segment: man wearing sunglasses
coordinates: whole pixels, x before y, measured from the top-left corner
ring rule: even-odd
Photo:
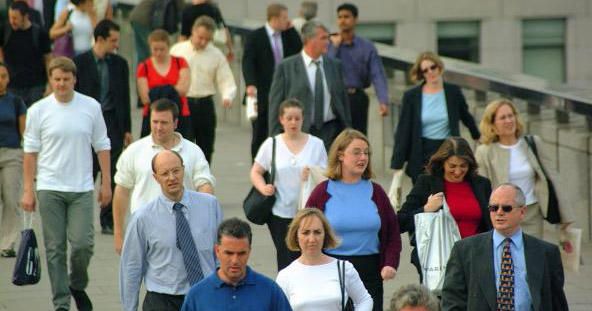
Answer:
[[[504,183],[494,190],[490,198],[489,211],[494,230],[459,241],[454,246],[447,265],[442,295],[442,306],[444,310],[569,310],[563,288],[564,276],[559,250],[556,246],[523,233],[520,226],[526,214],[525,198],[521,189],[512,183]]]

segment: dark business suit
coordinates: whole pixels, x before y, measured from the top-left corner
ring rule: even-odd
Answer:
[[[445,279],[442,292],[442,304],[443,310],[466,310],[477,311],[496,310],[496,292],[492,230],[457,242],[453,248],[451,255],[447,264]],[[563,287],[564,283],[564,277],[562,264],[558,247],[523,233],[525,262],[527,271],[527,281],[534,311],[544,310],[555,311],[569,310]]]
[[[268,104],[269,90],[271,86],[275,66],[272,46],[265,27],[260,27],[248,35],[245,44],[242,65],[243,76],[245,81],[245,86],[254,85],[257,89],[257,109],[258,117],[252,123],[253,131],[251,145],[251,152],[252,158],[254,158],[260,146],[268,136]],[[299,35],[293,27],[281,33],[281,38],[284,58],[297,54],[302,48],[302,44]]]
[[[418,175],[422,173],[425,165],[422,144],[422,124],[421,120],[422,102],[422,89],[423,83],[406,91],[403,96],[402,103],[402,107],[395,135],[395,144],[391,160],[391,169],[401,169],[406,161],[407,162],[406,173],[415,182]],[[449,128],[451,136],[460,136],[459,123],[459,119],[468,128],[473,139],[478,139],[480,134],[473,117],[468,110],[468,107],[464,97],[459,87],[448,83],[444,83],[444,88],[448,118]]]
[[[408,232],[410,243],[413,248],[411,255],[411,262],[416,268],[421,278],[422,274],[416,247],[414,218],[416,214],[424,212],[423,208],[427,201],[429,196],[440,192],[444,192],[444,178],[432,175],[420,175],[407,197],[405,202],[397,214],[401,233]],[[469,183],[481,210],[481,222],[478,228],[478,232],[484,232],[490,230],[492,226],[488,208],[489,199],[492,191],[490,181],[484,177],[478,175],[474,176],[467,176],[465,180]]]
[[[129,78],[129,70],[127,62],[124,58],[114,54],[108,54],[106,59],[109,75],[108,95],[107,99],[113,109],[107,111],[103,110],[103,114],[111,144],[111,172],[112,190],[115,186],[113,177],[115,173],[115,165],[119,156],[123,150],[124,139],[125,133],[131,133]],[[77,82],[75,87],[76,91],[89,96],[100,102],[100,97],[101,83],[92,49],[73,58],[78,69],[77,74]],[[111,202],[109,205],[101,209],[101,226],[104,228],[113,226]],[[94,155],[94,176],[96,176],[99,170],[98,161]]]
[[[280,133],[282,130],[278,119],[279,113],[279,106],[285,100],[291,98],[295,98],[301,101],[304,106],[304,117],[302,130],[318,137],[322,139],[327,150],[335,138],[344,128],[351,127],[351,115],[350,108],[346,93],[340,61],[323,56],[323,66],[325,82],[326,82],[331,96],[330,107],[336,118],[334,121],[324,123],[322,129],[316,129],[312,124],[311,115],[314,108],[314,99],[302,54],[299,53],[283,60],[276,69],[271,86],[269,97],[269,134],[270,136]]]

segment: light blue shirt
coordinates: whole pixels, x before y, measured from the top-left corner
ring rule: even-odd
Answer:
[[[440,91],[440,92],[432,94],[422,93],[422,107],[421,111],[422,133],[422,137],[437,140],[445,139],[450,136],[450,131],[446,101],[444,90]]]
[[[138,306],[138,296],[143,278],[146,290],[159,293],[174,295],[185,295],[191,287],[186,280],[186,272],[182,254],[176,244],[176,217],[172,207],[175,203],[161,194],[157,199],[140,208],[134,213],[127,228],[120,263],[120,271],[119,278],[121,302],[124,310],[136,311]],[[214,248],[217,227],[222,220],[222,213],[218,201],[214,196],[185,189],[181,202],[185,207],[183,212],[189,223],[191,231],[200,260],[201,268],[205,278],[215,271],[216,263]]]
[[[381,222],[376,204],[372,201],[373,187],[371,181],[362,178],[359,182],[353,184],[349,184],[339,181],[329,180],[327,191],[331,196],[326,204],[324,213],[335,232],[341,240],[340,245],[336,248],[327,250],[327,253],[335,255],[354,256],[379,254],[379,231],[381,227]]]
[[[510,250],[512,256],[514,273],[514,302],[516,311],[528,311],[532,310],[532,301],[527,281],[527,272],[525,260],[523,237],[522,230],[520,229],[509,238],[512,240]],[[493,243],[494,263],[496,286],[496,292],[499,288],[501,267],[501,260],[504,244],[506,237],[494,230],[493,233]]]

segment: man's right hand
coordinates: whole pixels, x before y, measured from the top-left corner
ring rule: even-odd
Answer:
[[[36,200],[33,191],[24,191],[21,200],[21,206],[24,211],[29,212],[34,212],[35,210]]]
[[[114,231],[114,244],[115,252],[119,255],[121,255],[122,250],[123,240],[121,233],[116,231],[115,233]]]
[[[333,46],[335,47],[339,47],[342,41],[342,37],[341,35],[337,33],[338,34],[331,34],[330,36],[330,40]]]
[[[247,96],[252,97],[256,97],[257,95],[257,90],[255,86],[253,85],[249,85],[248,87],[247,85],[246,92]]]

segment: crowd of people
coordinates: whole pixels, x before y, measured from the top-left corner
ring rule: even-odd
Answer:
[[[418,214],[449,211],[461,238],[451,249],[442,288],[433,293],[420,284],[404,285],[393,295],[389,310],[569,310],[563,289],[564,275],[558,247],[543,241],[543,223],[555,214],[563,231],[575,220],[562,193],[549,193],[555,177],[538,136],[527,135],[516,106],[508,99],[493,100],[486,108],[478,127],[459,87],[443,81],[444,63],[433,51],[420,53],[410,71],[410,79],[417,84],[404,92],[391,163],[394,174],[407,174],[414,185],[399,211],[395,211],[385,190],[373,180],[372,147],[367,136],[370,99],[365,89],[375,86],[379,117],[389,114],[388,82],[374,43],[355,34],[359,13],[357,6],[346,2],[336,8],[338,32],[332,33],[316,16],[317,3],[305,1],[299,16],[292,24],[285,4],[268,4],[266,24],[247,35],[242,62],[246,99],[257,103],[252,128],[250,181],[259,194],[276,197],[266,224],[275,247],[278,273],[275,281],[253,270],[248,264],[253,238],[249,223],[237,218],[226,219],[215,192],[216,180],[210,170],[214,157],[216,122],[215,95],[220,95],[222,107],[230,109],[239,92],[229,64],[234,58],[232,40],[219,8],[206,0],[183,1],[141,0],[129,16],[135,39],[135,58],[130,61],[118,54],[121,28],[114,20],[110,0],[80,0],[60,1],[12,0],[0,36],[0,257],[14,258],[21,211],[40,213],[54,310],[69,310],[72,297],[78,310],[94,310],[86,291],[95,235],[93,224],[95,180],[100,184],[97,194],[102,234],[113,235],[115,252],[120,255],[119,288],[122,310],[138,310],[142,283],[146,293],[141,310],[384,310],[384,282],[397,278],[402,247],[401,234],[408,232],[412,248],[411,261],[422,284],[426,270],[417,256],[415,219]],[[141,135],[134,141],[132,135],[130,83],[135,83],[142,116]],[[317,170],[325,174],[302,203],[301,188]],[[474,152],[460,133],[460,121],[467,127],[473,140],[480,142]],[[134,68],[136,81],[130,81],[130,68]],[[265,175],[273,170],[275,178],[271,182]]]

